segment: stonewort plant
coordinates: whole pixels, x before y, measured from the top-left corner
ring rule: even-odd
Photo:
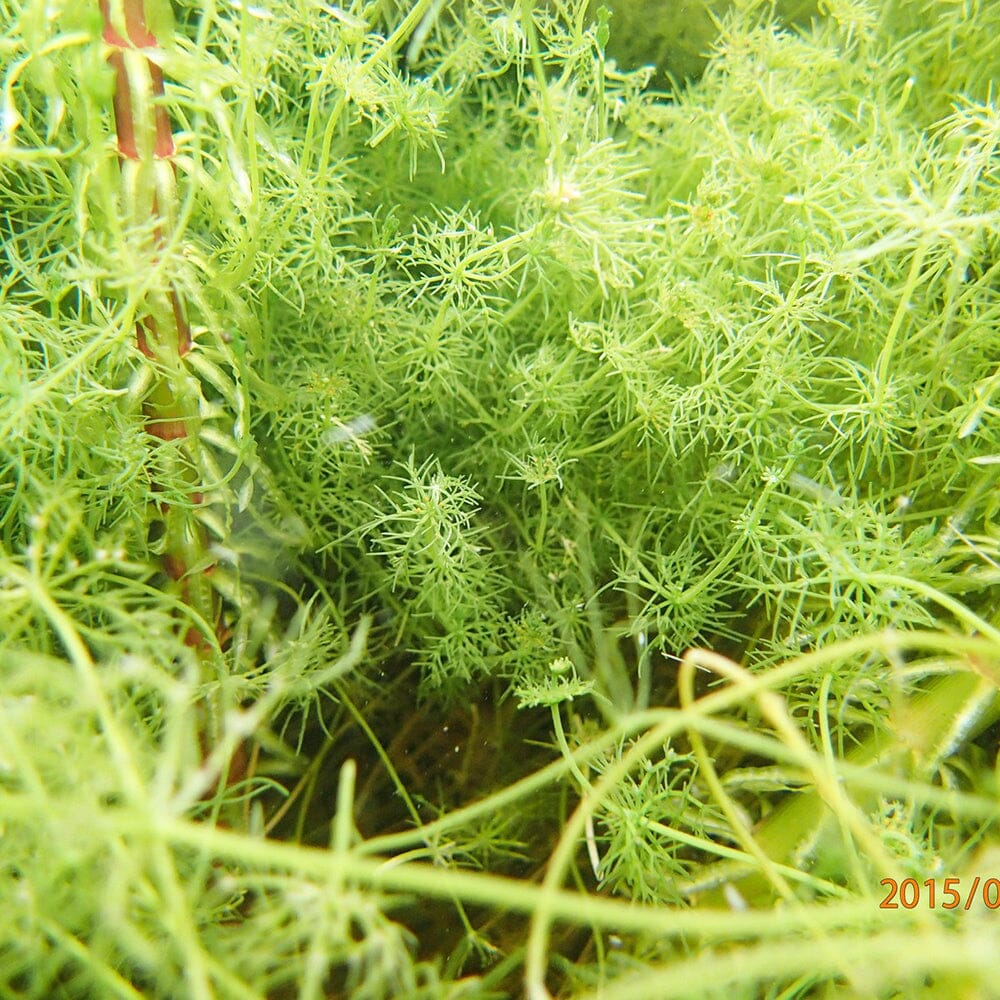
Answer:
[[[641,0],[348,0],[0,2],[0,995],[15,997],[888,997],[995,996],[1000,882],[997,733],[1000,722],[1000,369],[1000,8],[986,0],[646,3]],[[909,881],[920,901],[886,909],[886,880]],[[959,881],[962,906],[941,907],[947,878]]]

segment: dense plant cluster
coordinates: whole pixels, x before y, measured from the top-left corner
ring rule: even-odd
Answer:
[[[879,910],[879,878],[997,877],[998,493],[1000,458],[1000,114],[992,85],[1000,69],[1000,10],[988,2],[827,0],[815,11],[746,0],[698,5],[690,23],[711,36],[711,56],[697,80],[688,61],[633,66],[628,34],[645,5],[559,0],[145,3],[174,140],[165,218],[139,218],[114,136],[115,82],[100,5],[0,1],[0,229],[0,990],[14,996],[321,997],[653,996],[994,995],[997,922],[983,904],[957,915]],[[136,333],[157,294],[184,302],[193,345],[182,365],[141,349]],[[199,429],[184,442],[157,435],[149,414],[169,389]],[[184,510],[191,534],[156,527],[164,509]]]

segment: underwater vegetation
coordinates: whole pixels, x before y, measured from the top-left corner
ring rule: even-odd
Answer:
[[[985,0],[652,3],[573,0],[267,0],[248,2],[0,0],[0,996],[24,998],[743,998],[1000,996],[1000,698],[1000,7]]]

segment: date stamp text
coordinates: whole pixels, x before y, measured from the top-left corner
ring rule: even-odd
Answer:
[[[970,880],[954,877],[939,879],[931,878],[921,882],[913,878],[898,880],[894,878],[883,878],[879,883],[886,891],[879,904],[879,909],[915,909],[921,906],[931,909],[955,910],[959,909],[970,910],[978,903],[990,910],[1000,910],[1000,877],[983,878],[977,875]]]

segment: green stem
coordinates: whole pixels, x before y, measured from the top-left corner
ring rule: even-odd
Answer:
[[[536,549],[539,553],[543,552],[545,535],[547,527],[548,506],[546,485],[544,483],[539,486],[540,511],[534,540]]]
[[[557,744],[566,761],[571,773],[577,781],[582,792],[586,793],[591,790],[591,783],[581,770],[573,755],[568,743],[563,726],[559,705],[554,703],[550,708]]]
[[[878,359],[876,374],[876,394],[885,389],[889,375],[889,367],[897,338],[904,319],[908,312],[912,298],[920,279],[921,270],[929,248],[925,240],[915,250],[906,282],[903,288],[889,329]]]
[[[530,56],[538,90],[542,113],[540,143],[544,153],[553,155],[557,165],[561,157],[561,146],[545,69],[534,19],[532,0],[520,0],[521,21],[530,52]]]

